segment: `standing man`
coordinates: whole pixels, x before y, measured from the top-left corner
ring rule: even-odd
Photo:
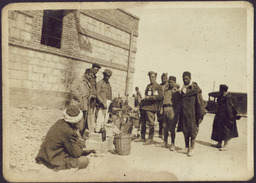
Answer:
[[[135,95],[135,101],[134,106],[137,107],[138,107],[142,99],[142,97],[138,87],[135,87],[136,94]]]
[[[81,122],[80,131],[83,136],[83,138],[86,138],[84,133],[86,129],[89,129],[88,122],[88,113],[90,106],[90,99],[92,91],[92,88],[90,83],[93,76],[93,72],[91,68],[90,69],[86,69],[84,75],[81,77],[77,77],[74,81],[71,86],[71,92],[72,96],[71,105],[74,105],[80,108],[81,111],[82,109],[84,121],[82,124]]]
[[[220,85],[219,90],[219,95],[217,99],[218,105],[218,109],[215,116],[213,124],[212,134],[211,139],[218,142],[219,143],[213,147],[220,148],[221,151],[223,151],[229,150],[227,148],[228,144],[228,141],[232,138],[238,137],[238,134],[236,122],[236,117],[237,111],[234,106],[232,102],[232,99],[230,95],[227,91],[229,86],[225,85]],[[222,148],[222,141],[224,141],[224,145]]]
[[[172,151],[176,150],[175,149],[175,131],[177,120],[178,113],[179,109],[179,105],[180,101],[178,101],[180,97],[180,93],[178,89],[175,87],[176,83],[176,77],[172,76],[170,76],[169,79],[168,83],[169,83],[165,88],[164,92],[163,105],[162,104],[163,110],[163,118],[164,138],[164,142],[163,146],[167,148],[168,146],[168,142],[169,130],[171,133],[171,144],[169,148]]]
[[[163,130],[164,132],[163,123],[164,123],[163,118],[163,109],[162,105],[163,101],[161,101],[160,105],[160,109],[157,113],[157,120],[159,123],[159,137],[162,138]],[[162,84],[161,82],[160,86],[162,87],[162,91],[164,92],[165,88],[168,84],[168,75],[167,73],[163,73],[161,77]]]
[[[98,106],[96,110],[97,117],[96,122],[97,120],[96,125],[95,132],[100,132],[101,128],[103,128],[108,120],[108,109],[112,99],[112,90],[109,80],[112,75],[112,71],[109,69],[105,69],[103,73],[103,79],[98,82],[97,87],[97,92]]]
[[[155,115],[158,110],[160,105],[160,101],[162,100],[163,96],[163,94],[161,86],[156,82],[157,75],[158,74],[152,71],[151,70],[148,74],[150,82],[150,83],[146,88],[145,93],[145,97],[142,101],[140,105],[140,111],[141,117],[140,115],[141,129],[141,135],[140,139],[136,140],[136,142],[141,142],[139,141],[145,142],[144,145],[147,145],[152,144],[153,140],[154,133],[154,129]],[[146,127],[147,124],[149,128],[149,136],[147,140],[148,141],[145,141]]]
[[[181,94],[182,98],[180,116],[178,128],[178,132],[182,131],[184,135],[185,143],[185,148],[182,152],[186,153],[188,156],[192,156],[194,148],[195,140],[199,130],[199,125],[202,121],[205,114],[205,110],[204,108],[202,95],[202,91],[197,84],[197,83],[191,81],[191,73],[187,71],[183,73],[183,80],[184,84],[182,88],[181,89]]]
[[[94,131],[96,126],[95,113],[96,104],[97,92],[97,80],[96,82],[97,77],[96,75],[101,67],[99,64],[95,63],[93,63],[92,66],[92,71],[93,73],[92,78],[90,82],[92,89],[92,91],[90,101],[90,108],[88,114],[88,123],[89,129],[90,131]]]

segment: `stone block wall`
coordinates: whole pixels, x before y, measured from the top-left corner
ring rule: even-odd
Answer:
[[[113,90],[113,97],[119,96],[124,97],[127,77],[131,26],[125,26],[125,23],[110,15],[119,15],[119,18],[128,17],[127,24],[134,24],[134,33],[133,46],[130,64],[130,69],[129,91],[134,91],[131,87],[133,82],[133,78],[136,49],[136,40],[138,25],[138,18],[135,18],[121,10],[106,10],[102,11],[94,10],[84,10],[76,12],[78,16],[83,31],[79,33],[75,19],[75,11],[64,16],[63,22],[61,44],[61,49],[55,48],[41,44],[41,37],[43,17],[43,11],[10,11],[8,16],[9,20],[9,52],[8,56],[9,66],[9,78],[10,104],[17,106],[28,106],[35,105],[39,106],[56,107],[64,106],[68,98],[71,83],[73,82],[74,78],[82,75],[85,69],[90,67],[93,62],[99,63],[102,67],[98,75],[98,82],[102,77],[102,73],[106,67],[113,71],[113,75],[110,80]],[[78,41],[83,37],[91,43],[91,49],[86,50],[81,48]]]

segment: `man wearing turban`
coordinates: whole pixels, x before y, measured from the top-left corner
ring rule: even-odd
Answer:
[[[49,168],[55,170],[55,171],[67,169],[74,168],[82,169],[87,167],[89,160],[85,155],[87,155],[91,153],[95,153],[95,150],[82,150],[85,148],[85,144],[84,140],[81,136],[78,127],[79,127],[79,123],[83,123],[83,113],[78,107],[74,106],[70,106],[64,110],[63,115],[63,119],[58,120],[48,131],[39,151],[36,157],[36,163],[43,164]]]

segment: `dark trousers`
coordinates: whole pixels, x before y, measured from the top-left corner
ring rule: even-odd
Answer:
[[[155,116],[155,112],[150,111],[146,111],[142,110],[141,113],[140,119],[141,125],[141,138],[145,139],[146,129],[146,125],[148,125],[149,129],[149,135],[148,139],[153,139],[154,133],[154,126]]]

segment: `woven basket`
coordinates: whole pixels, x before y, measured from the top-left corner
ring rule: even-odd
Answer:
[[[114,141],[115,146],[115,150],[118,155],[128,155],[130,154],[131,146],[132,136],[129,134],[119,134],[115,136]]]
[[[133,124],[135,128],[139,128],[139,117],[130,117],[130,119]]]

